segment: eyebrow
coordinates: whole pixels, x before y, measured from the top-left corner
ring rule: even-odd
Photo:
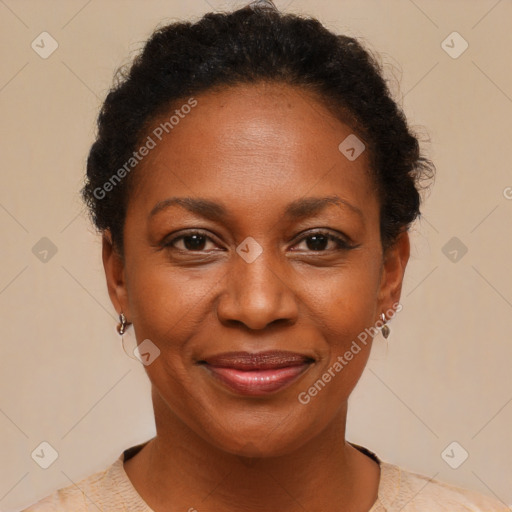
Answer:
[[[229,216],[229,212],[223,204],[215,202],[205,198],[185,197],[172,197],[164,200],[160,201],[154,206],[149,215],[150,218],[163,210],[175,205],[179,206],[193,213],[213,221],[225,220]],[[284,216],[290,219],[302,219],[319,213],[330,205],[341,206],[345,206],[362,218],[364,218],[362,211],[357,207],[336,195],[324,197],[313,197],[297,199],[289,204],[285,209]]]

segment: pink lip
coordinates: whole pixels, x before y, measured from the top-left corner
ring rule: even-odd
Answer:
[[[269,351],[260,353],[237,352],[225,353],[206,358],[204,361],[200,361],[214,378],[225,384],[232,390],[240,394],[256,396],[269,394],[285,388],[298,378],[313,362],[312,358],[304,355],[285,351]]]

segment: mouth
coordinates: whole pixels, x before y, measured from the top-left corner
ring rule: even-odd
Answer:
[[[256,353],[242,352],[232,352],[214,355],[198,362],[198,364],[203,366],[213,378],[238,394],[257,396],[267,395],[284,389],[289,386],[301,376],[316,360],[311,357],[297,353],[286,351],[269,351]]]

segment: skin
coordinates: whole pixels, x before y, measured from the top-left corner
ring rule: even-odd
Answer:
[[[334,510],[367,512],[375,501],[381,472],[377,463],[345,442],[347,401],[368,361],[370,342],[306,406],[298,401],[298,394],[309,389],[349,348],[353,340],[399,300],[403,276],[409,256],[409,238],[405,231],[384,254],[379,231],[379,203],[366,152],[351,162],[337,148],[353,130],[335,118],[309,93],[280,84],[251,84],[195,96],[199,104],[150,152],[137,172],[137,193],[130,197],[124,230],[124,259],[112,246],[108,230],[103,235],[103,258],[109,292],[114,308],[132,323],[138,342],[149,338],[162,352],[145,370],[151,382],[157,435],[134,457],[125,463],[125,470],[139,494],[154,511],[196,509],[200,512],[239,511],[307,511]],[[316,362],[290,386],[264,398],[238,395],[214,380],[196,361],[225,351],[262,351],[275,349],[309,354]],[[221,220],[210,220],[175,204],[150,215],[153,207],[169,197],[206,198],[224,205],[229,215]],[[302,218],[285,217],[285,207],[299,198],[337,196],[347,203],[327,205],[323,210]],[[248,237],[253,237],[264,250],[256,260],[248,264],[235,250]],[[335,242],[323,239],[323,245],[310,238],[318,228],[345,239],[352,248],[339,248]],[[192,246],[190,237],[164,245],[192,228],[203,231],[202,244]]]

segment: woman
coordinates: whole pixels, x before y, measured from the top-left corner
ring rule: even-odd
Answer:
[[[98,120],[98,136],[90,151],[83,195],[103,240],[103,258],[109,295],[120,319],[118,332],[133,328],[138,344],[137,354],[150,378],[157,434],[152,440],[126,450],[109,468],[44,499],[26,510],[185,511],[213,512],[226,511],[495,511],[509,509],[490,497],[435,481],[383,461],[368,449],[344,440],[348,399],[364,369],[375,334],[389,335],[388,321],[398,312],[402,282],[409,255],[408,227],[419,214],[421,180],[432,176],[434,165],[420,154],[418,140],[409,130],[404,115],[391,98],[377,63],[355,39],[331,33],[316,20],[280,14],[270,2],[259,2],[229,14],[208,14],[196,23],[175,23],[155,31],[128,73],[107,96]]]

